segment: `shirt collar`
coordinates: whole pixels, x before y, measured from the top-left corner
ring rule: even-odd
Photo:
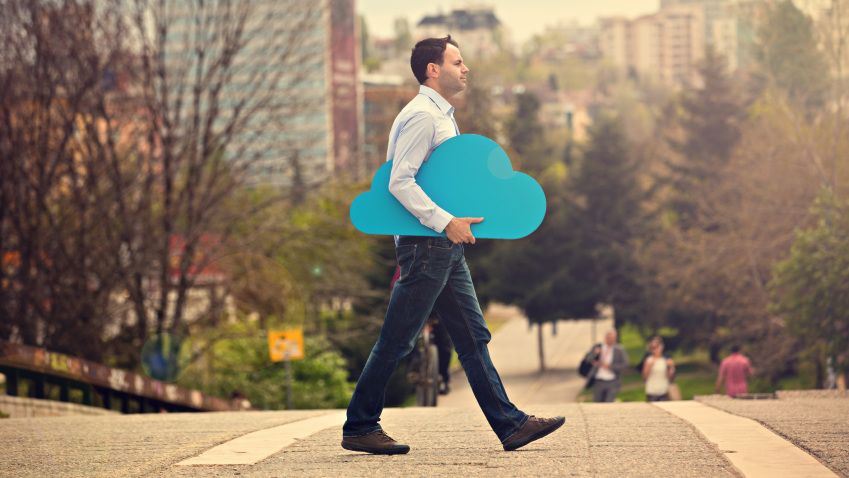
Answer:
[[[419,94],[423,94],[432,100],[443,113],[449,115],[453,115],[454,107],[444,98],[437,92],[433,89],[424,85],[420,85]]]

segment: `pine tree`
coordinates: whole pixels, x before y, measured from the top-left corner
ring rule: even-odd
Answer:
[[[642,193],[636,180],[637,166],[630,158],[620,122],[604,117],[590,131],[590,143],[574,177],[568,178],[553,177],[543,182],[548,204],[545,220],[537,231],[522,240],[499,243],[489,262],[492,267],[489,292],[494,299],[520,306],[533,324],[562,319],[594,316],[597,303],[612,303],[617,309],[617,315],[628,320],[637,317],[640,302],[639,269],[633,259],[633,245],[641,226]]]
[[[464,134],[478,134],[495,140],[496,135],[496,126],[492,109],[492,104],[488,86],[486,84],[476,81],[470,83],[464,94],[465,98],[465,105],[455,113],[460,131]]]
[[[791,99],[803,105],[812,112],[824,105],[828,93],[829,81],[828,63],[818,47],[818,41],[813,21],[800,10],[789,0],[784,0],[768,7],[766,17],[757,32],[758,39],[755,53],[755,57],[761,69],[766,75],[769,82],[786,92]]]
[[[720,171],[726,164],[740,138],[740,124],[746,116],[746,109],[728,74],[724,59],[709,49],[699,71],[703,85],[685,90],[680,106],[680,116],[677,123],[683,138],[668,137],[668,141],[675,155],[667,163],[669,173],[665,180],[671,188],[668,206],[676,215],[681,226],[686,229],[696,224],[702,216],[699,206],[699,198],[714,185]]]
[[[508,123],[507,128],[508,137],[511,145],[515,150],[521,154],[528,152],[533,145],[541,141],[543,137],[543,130],[538,117],[540,109],[540,102],[536,95],[532,93],[521,93],[516,96],[516,110],[514,115]]]
[[[629,146],[625,138],[622,123],[615,117],[599,117],[590,131],[590,140],[571,187],[578,201],[578,230],[582,236],[580,252],[589,258],[590,268],[580,274],[586,284],[592,284],[598,291],[597,301],[613,305],[618,320],[637,321],[642,313],[641,270],[635,258],[635,243],[643,233],[644,223],[643,200],[645,195],[638,179],[638,162],[629,151]]]

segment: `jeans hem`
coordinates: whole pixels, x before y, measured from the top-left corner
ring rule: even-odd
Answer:
[[[352,438],[359,437],[367,435],[376,431],[382,430],[382,427],[379,425],[376,426],[371,428],[366,431],[353,433],[347,433],[343,431],[343,438]]]
[[[530,416],[526,414],[524,418],[517,427],[513,430],[504,438],[500,440],[502,444],[509,439],[519,431],[525,423],[529,420]]]

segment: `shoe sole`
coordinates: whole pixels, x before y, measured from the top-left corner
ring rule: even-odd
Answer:
[[[513,451],[526,445],[532,442],[542,438],[555,431],[561,427],[565,422],[565,418],[561,417],[560,419],[549,427],[543,429],[519,442],[509,445],[504,445],[504,451]]]
[[[410,451],[410,446],[401,446],[394,448],[373,448],[365,447],[349,444],[343,441],[341,444],[342,448],[351,451],[363,452],[372,454],[387,455],[406,454]]]

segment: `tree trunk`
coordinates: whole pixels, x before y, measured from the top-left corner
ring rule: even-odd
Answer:
[[[539,356],[540,372],[544,372],[546,368],[545,366],[543,334],[542,330],[543,324],[541,321],[538,325],[538,348]]]
[[[825,368],[824,364],[825,360],[824,355],[821,348],[818,348],[817,352],[814,357],[815,367],[815,388],[820,389],[824,388],[825,382]]]

